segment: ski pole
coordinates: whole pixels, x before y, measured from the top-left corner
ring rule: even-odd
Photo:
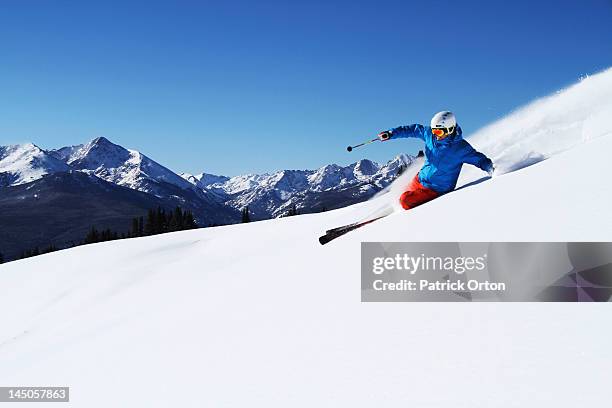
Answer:
[[[366,145],[379,140],[378,136],[377,138],[371,139],[373,140],[366,141],[362,143],[358,144],[354,146],[349,146],[347,147],[347,151],[350,152],[355,148]]]

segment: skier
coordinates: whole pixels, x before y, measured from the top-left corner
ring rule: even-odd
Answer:
[[[455,115],[448,111],[442,111],[434,114],[429,127],[418,124],[402,126],[379,133],[378,138],[382,141],[403,138],[417,138],[425,141],[425,163],[418,173],[413,179],[407,189],[400,197],[400,203],[405,210],[409,209],[434,199],[441,195],[454,190],[463,164],[467,163],[476,166],[492,175],[494,170],[493,162],[482,153],[476,151],[462,136],[462,129],[457,125]]]

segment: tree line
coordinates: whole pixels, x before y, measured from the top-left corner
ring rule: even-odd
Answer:
[[[241,210],[241,222],[244,223],[248,223],[252,221],[251,218],[249,208],[250,207],[246,206]],[[295,202],[285,213],[280,216],[281,218],[284,217],[299,215],[299,213],[297,209]],[[324,206],[323,209],[319,212],[322,212],[326,210]]]
[[[184,210],[178,206],[174,210],[168,211],[160,207],[153,209],[149,209],[146,216],[135,217],[131,219],[127,232],[120,232],[109,229],[99,229],[95,226],[91,226],[82,240],[74,246],[121,239],[154,235],[170,232],[199,228],[191,210]],[[37,247],[21,252],[17,259],[22,259],[55,251],[61,249],[51,244],[43,248]],[[0,253],[0,264],[6,261],[2,253]]]
[[[199,228],[191,211],[183,209],[177,206],[173,211],[167,211],[159,206],[157,209],[149,209],[146,217],[136,217],[132,218],[128,231],[120,234],[118,232],[107,229],[99,231],[92,225],[84,240],[84,244],[108,241],[112,240],[145,236],[155,235],[164,233]]]
[[[134,217],[131,220],[127,231],[121,232],[116,231],[109,228],[101,229],[93,225],[89,229],[83,239],[71,247],[87,244],[130,238],[154,235],[170,232],[199,228],[191,211],[182,209],[178,205],[174,210],[168,211],[160,207],[153,209],[149,209],[146,216]],[[59,250],[53,243],[43,248],[37,247],[27,250],[22,251],[16,259],[22,259],[47,253]],[[244,223],[252,222],[248,206],[242,209],[241,220]],[[300,214],[299,213],[294,203],[282,217],[293,216]],[[0,264],[6,261],[2,253],[0,253]]]

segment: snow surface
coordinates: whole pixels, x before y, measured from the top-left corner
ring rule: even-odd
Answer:
[[[474,144],[497,156],[500,176],[480,183],[482,174],[466,166],[461,189],[408,212],[399,212],[321,247],[316,238],[328,227],[340,225],[387,208],[408,176],[403,176],[385,193],[368,202],[330,212],[90,245],[0,265],[2,324],[0,328],[0,385],[71,385],[71,405],[82,407],[136,406],[227,407],[261,406],[272,407],[461,407],[599,406],[607,404],[612,334],[609,304],[515,303],[360,303],[360,241],[611,241],[612,219],[609,215],[612,187],[607,178],[612,171],[612,131],[588,124],[601,113],[597,105],[583,115],[563,100],[596,80],[612,95],[612,71],[605,71],[555,96],[560,119],[575,113],[577,123],[555,129],[551,136],[528,140],[533,131],[506,137],[526,137],[522,153],[511,147],[501,130],[512,127],[511,118],[537,118],[552,102],[540,101],[488,128]],[[568,140],[554,137],[569,127],[575,131]],[[527,167],[533,154],[550,158]]]

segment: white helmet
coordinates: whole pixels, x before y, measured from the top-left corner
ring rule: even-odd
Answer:
[[[442,111],[435,114],[431,120],[431,129],[439,128],[452,129],[457,125],[455,116],[452,112],[448,111]]]

